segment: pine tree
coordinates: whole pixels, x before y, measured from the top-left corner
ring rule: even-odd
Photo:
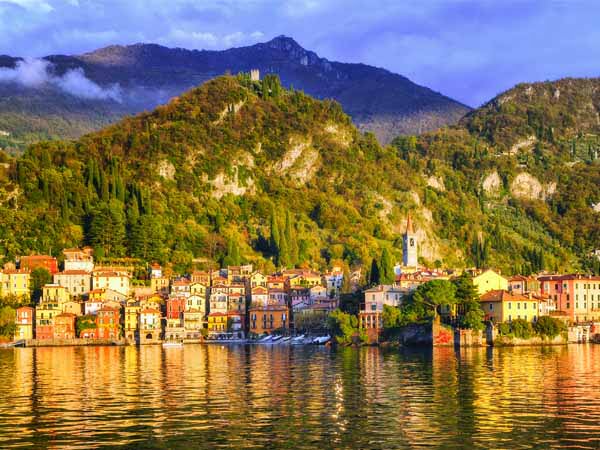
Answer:
[[[392,258],[390,253],[387,248],[383,248],[378,267],[380,280],[380,284],[392,284],[395,279],[394,268]]]
[[[276,265],[280,265],[280,240],[281,240],[277,218],[274,208],[271,213],[270,230],[270,250],[274,257]]]

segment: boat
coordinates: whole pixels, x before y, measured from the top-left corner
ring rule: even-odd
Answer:
[[[291,344],[294,345],[300,345],[304,344],[305,335],[303,334],[302,334],[291,339]]]
[[[314,339],[313,344],[322,345],[328,342],[331,338],[328,334],[327,336],[321,336]]]
[[[162,343],[162,347],[165,348],[178,348],[183,347],[184,344],[183,341],[166,341]]]
[[[273,338],[273,336],[272,335],[268,335],[258,340],[257,343],[261,344],[266,343],[270,343]]]
[[[287,337],[283,337],[280,341],[280,343],[290,343],[291,339],[292,339],[291,336],[285,336]]]
[[[271,343],[279,343],[280,341],[283,337],[283,336],[278,335],[280,336],[273,336],[270,342]]]

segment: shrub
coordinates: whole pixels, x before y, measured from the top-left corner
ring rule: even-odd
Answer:
[[[567,330],[566,326],[563,322],[558,319],[552,317],[546,316],[542,316],[536,322],[533,327],[537,334],[547,337],[552,338],[556,337],[561,333]]]
[[[523,319],[514,319],[510,325],[512,334],[518,338],[525,339],[529,339],[534,335],[534,331],[533,327],[531,323]]]

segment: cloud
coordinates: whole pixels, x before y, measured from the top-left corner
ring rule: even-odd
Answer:
[[[215,50],[254,44],[281,34],[291,36],[305,47],[332,61],[364,63],[383,67],[473,106],[478,105],[518,82],[551,79],[567,76],[598,76],[600,72],[600,28],[597,23],[600,16],[600,3],[589,0],[371,0],[168,0],[84,0],[0,0],[0,54],[41,57],[51,54],[79,54],[112,44],[157,43],[170,47]]]
[[[77,68],[69,70],[61,76],[51,74],[51,69],[52,65],[48,61],[41,59],[29,58],[17,62],[15,68],[0,68],[0,83],[16,83],[28,88],[38,88],[47,85],[57,88],[69,94],[80,98],[87,99],[122,101],[122,93],[119,85],[112,85],[106,88],[102,87],[86,77],[82,68]]]

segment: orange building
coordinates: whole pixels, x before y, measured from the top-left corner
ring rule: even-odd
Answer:
[[[38,268],[43,268],[47,270],[52,276],[58,272],[58,264],[56,258],[46,255],[31,255],[29,256],[22,256],[19,263],[20,269],[26,269],[32,271]]]
[[[277,330],[289,330],[289,311],[287,307],[279,305],[266,305],[268,306],[252,308],[249,311],[249,331],[256,334],[270,334]]]
[[[76,328],[75,324],[77,315],[70,313],[62,313],[54,317],[54,331],[53,337],[56,339],[74,339],[76,336]]]
[[[118,339],[120,336],[120,309],[105,306],[98,310],[96,318],[97,333],[96,338],[99,339]]]

